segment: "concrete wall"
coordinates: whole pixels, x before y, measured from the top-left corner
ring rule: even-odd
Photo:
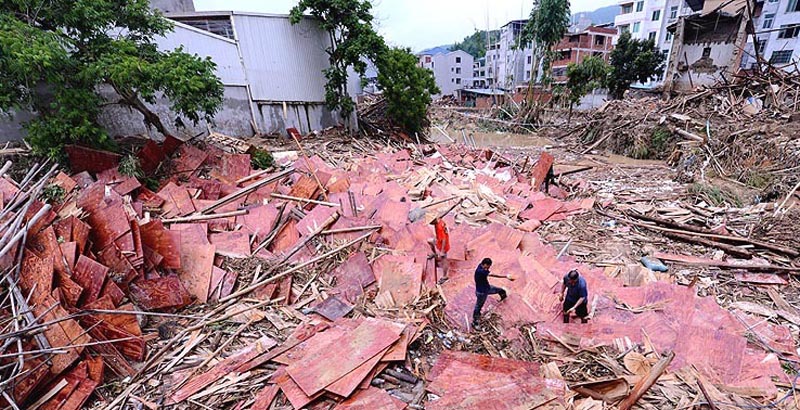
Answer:
[[[721,79],[720,74],[728,68],[731,62],[731,58],[735,50],[735,45],[732,43],[692,43],[694,44],[684,44],[681,55],[681,60],[678,65],[678,75],[675,80],[675,90],[689,90],[696,87],[706,85],[710,86],[715,84]],[[703,53],[706,48],[710,48],[710,55],[704,58]],[[683,59],[688,59],[689,65],[687,66]]]
[[[211,127],[214,131],[233,136],[247,136],[254,135],[250,123],[252,116],[250,110],[248,93],[244,86],[225,86],[223,105],[217,114]],[[118,105],[111,105],[104,109],[99,118],[99,123],[106,128],[111,136],[147,135],[157,140],[163,137],[154,129],[149,129],[145,126],[143,116],[137,111]],[[174,134],[180,136],[193,136],[207,131],[209,124],[202,120],[196,125],[186,118],[180,118],[185,128],[176,127],[176,121],[179,117],[169,109],[169,101],[161,97],[155,105],[150,105],[150,109],[158,115],[165,126]],[[103,94],[105,98],[111,100],[118,98],[112,90],[104,90]]]

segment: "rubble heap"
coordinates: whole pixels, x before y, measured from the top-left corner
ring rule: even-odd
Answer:
[[[411,408],[450,409],[483,407],[564,409],[578,400],[585,406],[601,406],[600,401],[630,409],[655,384],[661,395],[641,402],[657,408],[680,407],[684,397],[702,391],[709,401],[756,406],[777,398],[781,386],[791,386],[779,360],[796,360],[791,333],[784,327],[758,321],[744,312],[729,313],[710,298],[700,298],[692,288],[659,282],[631,289],[605,269],[585,264],[553,248],[536,232],[606,206],[591,197],[576,198],[568,181],[542,192],[544,178],[555,159],[545,152],[538,159],[458,146],[412,145],[355,154],[323,152],[307,157],[304,150],[277,156],[274,169],[253,170],[248,153],[227,153],[210,145],[199,147],[169,139],[163,144],[148,142],[138,154],[144,172],[167,175],[153,191],[118,170],[119,156],[75,147],[69,150],[76,174],[37,173],[21,182],[0,178],[0,192],[7,220],[3,238],[10,253],[3,260],[8,273],[0,287],[2,400],[4,404],[78,410],[93,397],[108,409],[131,403],[150,408],[166,405],[269,409],[276,402],[298,408]],[[487,303],[486,330],[469,329],[474,296],[472,272],[483,257],[495,259],[494,272],[515,274],[517,281],[500,284],[511,291],[507,301]],[[588,325],[562,323],[557,293],[563,273],[577,267],[589,282],[592,320]],[[432,220],[442,217],[450,228],[449,279],[442,284],[443,273],[431,255]],[[576,372],[571,363],[583,363],[589,353],[599,365],[592,372]],[[62,194],[49,196],[53,208],[38,199],[45,188]],[[676,377],[658,379],[667,370]]]

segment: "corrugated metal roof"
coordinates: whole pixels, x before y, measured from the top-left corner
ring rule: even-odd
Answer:
[[[287,16],[248,14],[233,13],[234,26],[251,89],[253,99],[257,101],[324,102],[324,86],[326,81],[321,71],[329,66],[325,50],[329,43],[328,35],[310,19],[305,19],[296,25],[291,24]]]

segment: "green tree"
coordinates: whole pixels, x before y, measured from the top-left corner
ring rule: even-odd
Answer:
[[[144,116],[145,123],[167,136],[168,131],[158,116],[149,109],[146,103],[155,103],[158,96],[163,95],[170,100],[173,112],[194,122],[202,119],[211,120],[222,102],[223,86],[214,73],[215,65],[210,59],[203,59],[180,51],[164,52],[157,50],[154,39],[171,31],[171,23],[157,12],[152,11],[147,0],[0,0],[0,112],[10,113],[16,110],[33,110],[39,115],[26,125],[30,142],[37,152],[59,155],[64,144],[75,143],[104,146],[109,144],[108,134],[97,122],[102,106],[117,104],[137,110]],[[108,101],[99,93],[111,86],[120,98]]]
[[[451,47],[451,51],[462,50],[470,54],[476,58],[481,58],[485,56],[487,43],[496,42],[499,37],[499,31],[497,30],[488,31],[476,29],[474,33],[464,38],[461,42],[455,44]]]
[[[383,52],[386,47],[384,40],[376,32],[373,27],[372,4],[366,0],[300,0],[298,4],[290,10],[290,22],[297,25],[303,18],[304,13],[308,12],[318,20],[322,29],[328,32],[331,44],[326,50],[329,57],[330,67],[323,71],[327,81],[325,88],[326,94],[326,105],[333,110],[339,110],[344,118],[349,118],[356,108],[347,90],[348,78],[348,68],[352,67],[354,71],[363,77],[367,68],[364,58],[376,60],[379,53]]]
[[[552,49],[563,37],[571,21],[570,6],[569,0],[534,0],[529,20],[523,30],[520,42],[521,45],[531,44],[533,49],[533,71],[531,84],[536,82],[538,68],[541,62],[544,75],[543,82],[548,85],[550,77],[550,64],[553,59]]]
[[[581,98],[597,88],[605,87],[611,70],[609,65],[599,57],[591,56],[586,58],[580,64],[570,63],[567,68],[567,81],[565,85],[568,92],[568,99],[571,109],[573,105],[579,103]]]
[[[626,32],[620,36],[616,45],[610,56],[611,71],[608,82],[609,91],[613,99],[622,99],[626,90],[635,82],[646,82],[662,73],[664,68],[664,56],[657,48],[653,40],[640,40],[632,39],[630,33]]]
[[[387,103],[387,114],[392,121],[409,132],[416,132],[422,129],[425,125],[428,107],[431,102],[431,95],[441,92],[436,85],[431,71],[423,68],[419,67],[417,57],[412,54],[409,49],[397,48],[391,48],[382,53],[375,62],[378,70],[378,82]]]

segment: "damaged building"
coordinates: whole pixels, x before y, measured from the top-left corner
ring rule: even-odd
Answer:
[[[216,74],[224,85],[224,101],[212,125],[202,121],[196,125],[187,119],[177,117],[166,98],[162,98],[148,108],[158,115],[170,132],[179,135],[198,135],[211,129],[228,135],[285,134],[287,128],[295,128],[306,133],[342,124],[341,118],[325,106],[325,78],[322,73],[329,65],[326,51],[331,39],[312,18],[305,18],[296,25],[291,24],[287,15],[226,11],[217,12],[195,11],[191,1],[162,1],[154,3],[173,23],[173,30],[155,41],[160,50],[169,51],[182,47],[188,53],[211,58],[216,64]],[[158,137],[156,129],[148,129],[140,112],[113,104],[105,106],[99,117],[100,124],[113,136],[148,135]],[[13,117],[0,119],[0,138],[5,141],[22,139],[26,135],[24,124],[34,117],[36,113],[16,112]],[[350,78],[348,89],[351,96],[357,95],[360,88],[359,78],[353,73]],[[103,90],[104,97],[111,102],[119,98],[110,87]]]
[[[668,30],[673,34],[674,41],[669,55],[664,84],[664,92],[690,90],[702,86],[709,86],[717,83],[724,78],[729,78],[739,70],[748,33],[748,24],[754,4],[748,4],[743,0],[731,2],[705,1],[688,1],[687,3],[695,13],[690,15],[679,17],[677,21],[669,26]]]

